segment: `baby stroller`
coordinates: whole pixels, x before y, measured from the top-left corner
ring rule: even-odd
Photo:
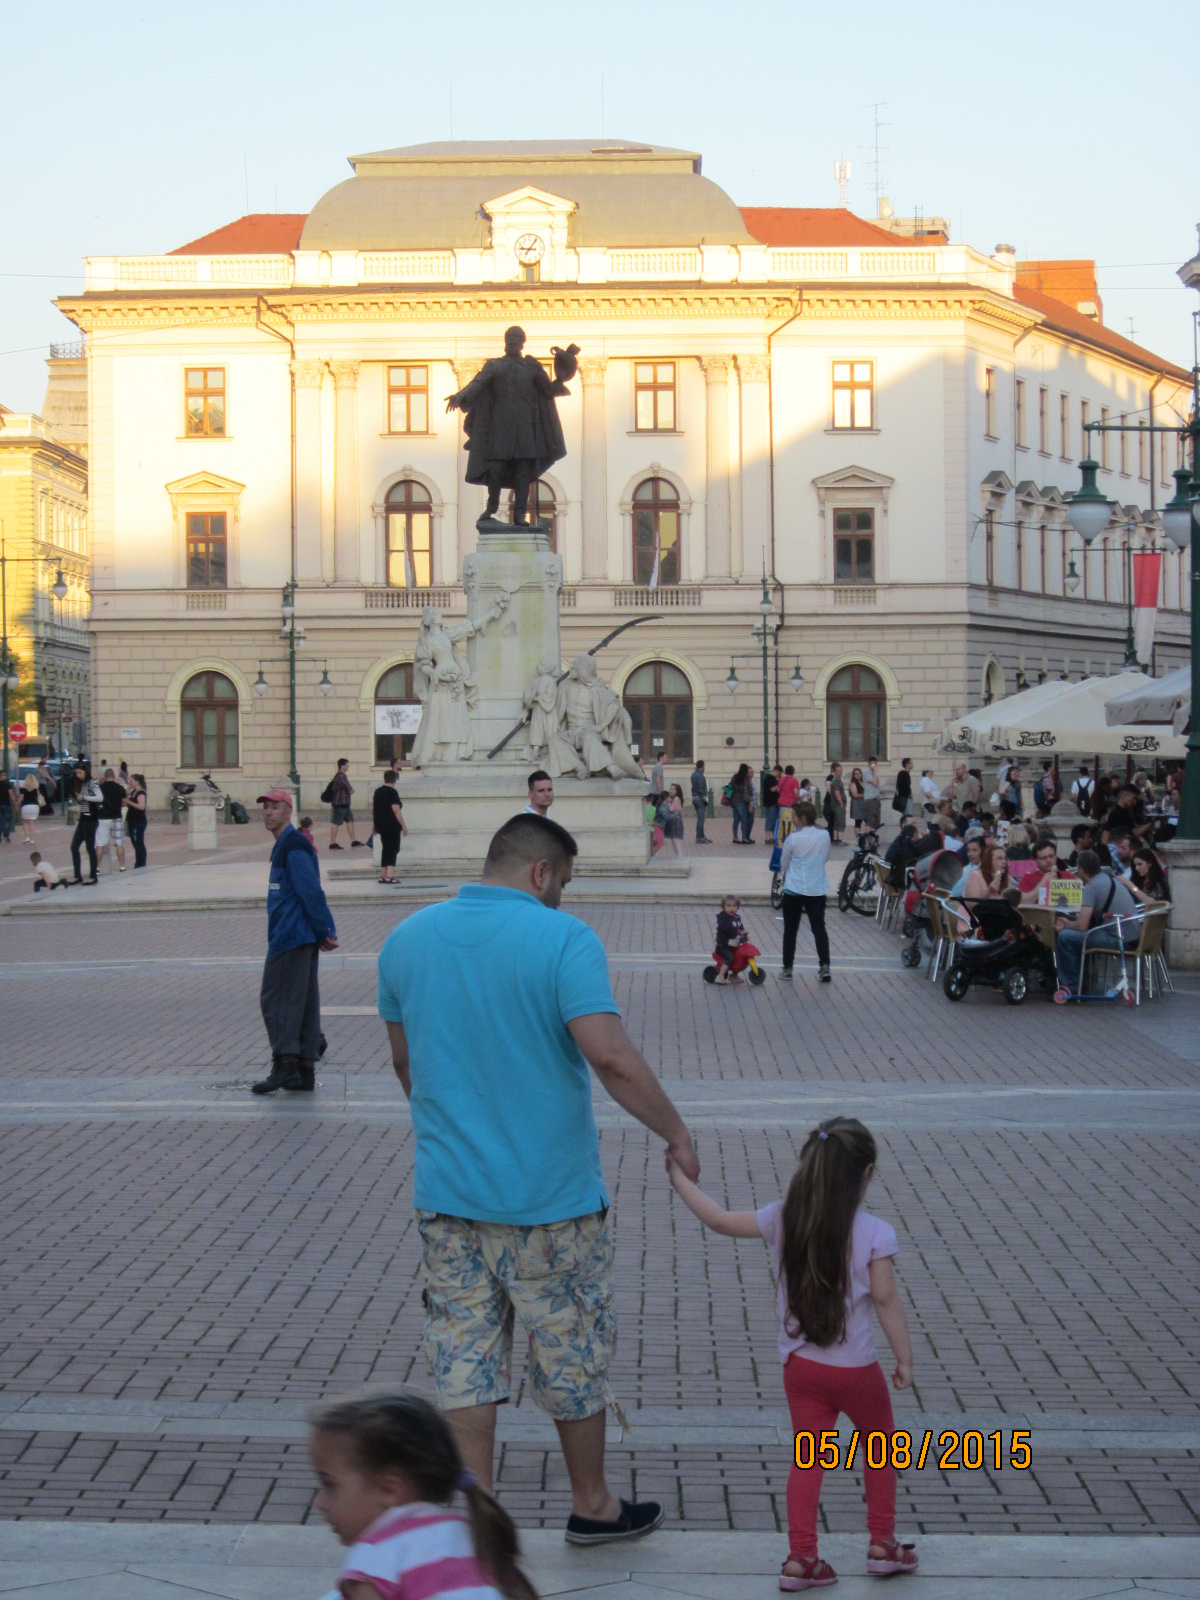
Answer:
[[[1053,953],[1007,901],[962,902],[972,911],[973,935],[955,942],[953,960],[943,979],[943,990],[951,1001],[960,1001],[974,984],[999,989],[1010,1004],[1023,1004],[1036,977],[1045,991],[1055,989],[1056,971]]]
[[[743,943],[733,947],[732,975],[739,978],[748,969],[749,982],[755,986],[761,986],[765,981],[766,974],[757,964],[760,957],[760,951],[750,943]],[[703,968],[704,982],[713,984],[727,965],[715,950],[713,956],[714,963]]]
[[[919,858],[912,869],[904,903],[905,919],[902,925],[902,933],[910,941],[901,951],[902,965],[913,968],[919,967],[924,955],[932,951],[935,941],[925,896],[930,890],[943,896],[958,882],[962,872],[962,861],[955,851],[944,849]]]

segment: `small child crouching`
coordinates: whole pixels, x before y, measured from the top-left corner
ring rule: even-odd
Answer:
[[[315,848],[315,842],[312,831],[313,823],[311,816],[307,816],[300,817],[298,830],[305,839]]]
[[[39,852],[31,852],[30,860],[35,870],[34,894],[44,889],[51,891],[58,888],[66,889],[67,885],[60,877],[52,864],[44,860]]]

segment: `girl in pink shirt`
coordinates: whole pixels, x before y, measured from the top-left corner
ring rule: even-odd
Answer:
[[[794,1434],[813,1435],[812,1467],[793,1466],[788,1483],[789,1556],[780,1572],[779,1589],[789,1592],[833,1585],[838,1575],[818,1556],[817,1515],[823,1470],[818,1453],[823,1432],[836,1431],[840,1413],[845,1413],[864,1440],[871,1431],[891,1435],[895,1426],[887,1385],[872,1342],[871,1305],[897,1361],[891,1382],[898,1391],[912,1384],[912,1346],[892,1266],[898,1247],[893,1227],[859,1208],[876,1165],[876,1143],[858,1119],[833,1117],[809,1134],[786,1197],[754,1212],[729,1213],[715,1204],[670,1161],[667,1166],[675,1191],[706,1227],[734,1238],[762,1237],[771,1247],[776,1265],[780,1355]],[[881,1575],[916,1571],[918,1563],[914,1547],[895,1538],[896,1475],[889,1458],[880,1469],[868,1466],[863,1455],[869,1539],[867,1573]]]
[[[456,1443],[444,1418],[429,1402],[410,1392],[395,1392],[331,1402],[313,1413],[310,1453],[320,1486],[314,1505],[347,1550],[337,1589],[326,1600],[391,1600],[537,1600],[537,1592],[518,1567],[518,1532],[505,1510],[464,1471]],[[465,1511],[451,1507],[457,1491],[465,1498]]]

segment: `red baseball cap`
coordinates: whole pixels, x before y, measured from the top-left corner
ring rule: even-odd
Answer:
[[[294,804],[292,795],[288,790],[276,787],[257,797],[256,803],[262,803],[267,801],[285,803],[291,808]]]

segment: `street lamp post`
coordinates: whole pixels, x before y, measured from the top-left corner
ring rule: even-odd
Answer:
[[[281,636],[288,644],[289,704],[290,768],[289,777],[295,792],[295,807],[298,814],[302,807],[300,778],[297,761],[297,647],[304,637],[303,629],[297,629],[295,618],[295,582],[291,579],[283,585],[281,610],[282,622]],[[259,658],[258,675],[252,686],[254,693],[260,698],[266,695],[270,686],[263,672],[264,661],[271,658]],[[322,676],[317,686],[322,697],[333,693],[334,685],[329,676],[327,660],[324,660]]]
[[[1143,665],[1138,660],[1133,617],[1134,610],[1132,578],[1132,524],[1126,524],[1126,539],[1121,548],[1124,554],[1126,627],[1123,665],[1126,670],[1136,670]],[[1080,588],[1081,576],[1077,570],[1072,555],[1065,578],[1065,589],[1073,594]],[[1085,544],[1081,552],[1081,558],[1086,558],[1096,547]]]
[[[56,564],[52,558],[34,557],[8,557],[0,523],[0,720],[2,724],[3,748],[3,772],[5,777],[9,777],[9,704],[8,699],[9,691],[20,687],[20,679],[9,649],[7,631],[6,569],[9,562],[52,566]],[[61,565],[57,565],[55,582],[51,588],[51,592],[60,603],[68,592]]]
[[[774,609],[770,596],[765,571],[762,580],[762,596],[758,607],[761,617],[760,623],[751,630],[751,637],[761,643],[763,740],[763,761],[760,776],[760,792],[770,769],[769,704],[769,669],[768,646],[773,644],[778,655],[777,635],[780,624],[772,619]],[[731,657],[730,673],[725,682],[725,687],[732,695],[740,686],[735,667],[736,660],[758,660],[758,655],[738,654]],[[793,691],[799,692],[804,682],[797,659],[795,669],[789,681]]]
[[[1175,472],[1176,493],[1160,513],[1165,537],[1179,550],[1190,546],[1191,644],[1192,701],[1194,714],[1200,682],[1200,537],[1197,532],[1200,503],[1200,365],[1193,366],[1193,405],[1190,420],[1184,425],[1166,426],[1153,423],[1134,425],[1090,422],[1085,425],[1085,446],[1090,432],[1167,433],[1191,443],[1191,468],[1182,467]],[[1087,547],[1109,524],[1114,506],[1095,483],[1099,467],[1088,449],[1087,458],[1080,464],[1082,487],[1067,499],[1067,514],[1072,525]],[[1187,750],[1179,824],[1174,838],[1181,841],[1200,841],[1200,730],[1193,715]],[[1200,288],[1200,254],[1179,273],[1190,286]],[[1184,276],[1193,267],[1193,279]]]

